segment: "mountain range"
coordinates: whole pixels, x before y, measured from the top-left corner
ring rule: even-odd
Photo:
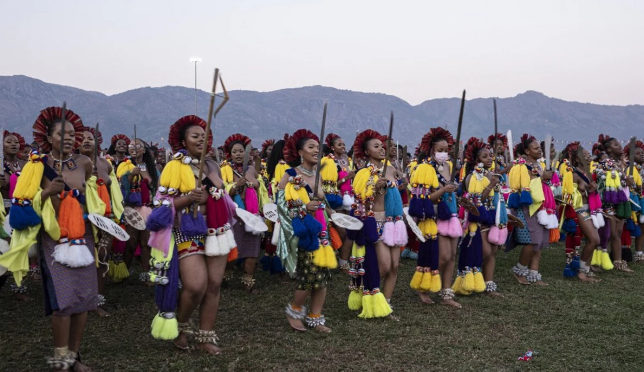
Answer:
[[[415,146],[430,127],[445,126],[455,135],[459,114],[460,98],[431,99],[414,106],[397,97],[380,93],[365,93],[320,86],[310,86],[266,92],[235,90],[229,92],[230,100],[215,119],[213,128],[216,144],[221,144],[228,135],[240,132],[252,138],[257,146],[266,138],[279,138],[300,128],[307,128],[318,134],[320,127],[324,102],[328,103],[326,133],[337,132],[351,144],[357,131],[372,128],[386,135],[391,110],[395,117],[393,137],[402,144]],[[19,76],[0,76],[0,126],[26,135],[27,141],[31,140],[31,126],[43,108],[67,101],[67,107],[81,116],[85,125],[94,126],[98,121],[106,143],[113,134],[124,133],[132,136],[134,124],[141,139],[164,144],[170,125],[180,117],[195,113],[195,91],[191,88],[173,86],[140,88],[112,95],[44,82],[30,77]],[[619,106],[572,102],[550,97],[536,91],[528,91],[511,98],[497,98],[499,131],[513,130],[515,141],[525,131],[542,139],[548,132],[558,140],[595,141],[600,132],[625,140],[644,123],[644,105]],[[476,98],[465,103],[462,140],[471,136],[486,137],[493,132],[494,119],[492,98]],[[207,117],[210,93],[197,90],[198,115],[203,118]]]

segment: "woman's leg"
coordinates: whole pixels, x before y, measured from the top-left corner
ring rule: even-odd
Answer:
[[[177,320],[180,325],[180,333],[175,341],[175,345],[182,349],[188,348],[187,334],[189,330],[189,321],[192,314],[197,307],[201,302],[207,289],[208,279],[208,274],[204,255],[191,255],[183,258],[179,260],[180,277],[182,286],[177,313]]]
[[[331,329],[325,325],[325,318],[322,314],[324,304],[326,296],[326,288],[316,290],[311,290],[311,308],[307,318],[307,325],[312,328],[319,332],[324,333],[330,333]]]
[[[385,288],[387,287],[387,278],[390,274],[392,270],[392,259],[389,247],[385,245],[382,241],[378,241],[375,245],[379,268],[379,273],[381,281],[385,282],[381,286],[383,294],[388,301],[391,297],[391,293],[393,293],[393,286],[388,294]]]
[[[126,243],[124,255],[124,261],[128,269],[130,269],[134,256],[135,252],[140,240],[140,231],[126,224],[126,231],[130,238]]]
[[[599,280],[589,276],[592,257],[594,251],[599,246],[600,240],[598,230],[595,228],[590,219],[585,219],[582,215],[578,215],[578,220],[580,229],[585,238],[585,244],[580,255],[580,269],[578,273],[579,279],[584,282],[597,282]]]
[[[482,231],[482,253],[483,263],[482,272],[484,279],[486,283],[486,293],[491,296],[504,297],[497,290],[496,284],[493,279],[494,279],[494,275],[496,255],[499,246],[491,244],[488,240],[488,235],[489,231]]]
[[[631,273],[634,270],[629,269],[626,261],[622,261],[621,242],[621,237],[623,230],[624,224],[624,220],[614,218],[611,222],[611,232],[610,243],[613,261],[615,267],[618,271],[627,272]]]
[[[463,307],[454,300],[455,295],[451,288],[455,262],[456,252],[456,246],[459,238],[452,238],[440,235],[438,236],[439,252],[439,269],[442,276],[442,288],[440,294],[443,304],[453,306],[458,308]]]
[[[206,262],[208,279],[207,288],[200,304],[200,317],[199,332],[205,334],[201,337],[211,337],[210,342],[200,343],[199,347],[211,354],[217,355],[222,351],[216,344],[217,338],[214,329],[221,297],[221,286],[223,279],[226,264],[227,260],[227,256],[219,256],[215,257],[206,257]]]
[[[522,249],[520,254],[519,261],[512,269],[514,275],[518,282],[523,285],[528,285],[531,283],[527,280],[527,276],[529,272],[528,266],[532,259],[534,253],[532,245],[525,245]]]
[[[244,271],[244,276],[242,277],[242,281],[247,291],[255,294],[260,292],[255,286],[256,282],[254,278],[254,274],[256,269],[257,258],[249,257],[244,259],[243,267]]]
[[[306,316],[306,308],[304,305],[307,299],[313,292],[309,290],[296,290],[294,296],[293,302],[287,305],[286,310],[287,319],[291,327],[296,330],[301,331],[306,331],[307,329],[304,325],[303,321]]]

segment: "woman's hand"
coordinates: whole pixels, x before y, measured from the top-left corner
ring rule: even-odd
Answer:
[[[247,180],[245,177],[240,177],[236,183],[236,187],[239,188],[246,186]]]
[[[634,185],[634,179],[632,175],[628,175],[626,178],[626,185],[630,188],[632,188]]]
[[[375,187],[377,191],[382,191],[382,190],[387,188],[387,183],[385,179],[380,177],[376,183]]]
[[[43,191],[42,193],[43,198],[52,197],[50,196],[59,195],[64,189],[65,183],[61,177],[58,177],[53,180],[50,183]]]
[[[131,172],[132,175],[136,176],[141,174],[141,169],[138,167],[136,167],[132,169]]]
[[[0,187],[4,188],[8,188],[9,184],[9,183],[8,179],[7,174],[2,174],[4,175],[0,176]]]
[[[319,201],[310,201],[306,206],[306,210],[310,212],[314,212],[318,210],[320,203]]]
[[[489,187],[492,188],[496,186],[500,181],[500,179],[498,176],[491,172],[488,172],[486,176],[488,178],[489,182]]]
[[[598,187],[597,183],[593,181],[591,181],[587,188],[587,192],[592,193],[596,191],[597,191]]]
[[[455,192],[457,189],[456,185],[450,183],[444,186],[440,189],[443,193],[448,193]]]
[[[205,204],[207,200],[208,195],[205,191],[205,186],[202,186],[202,188],[197,188],[192,191],[189,196],[193,204]]]
[[[548,170],[544,170],[541,176],[542,180],[547,182],[551,180],[553,173],[553,172]]]

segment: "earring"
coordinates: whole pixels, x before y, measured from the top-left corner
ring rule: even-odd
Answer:
[[[303,164],[303,156],[301,156],[300,159],[300,163]]]

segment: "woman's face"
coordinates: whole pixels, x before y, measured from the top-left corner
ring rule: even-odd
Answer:
[[[13,156],[17,155],[19,153],[20,147],[19,141],[17,137],[13,135],[9,135],[4,137],[4,141],[3,148],[5,154]]]
[[[124,139],[121,139],[117,140],[114,146],[115,151],[120,153],[124,153],[127,152],[128,149],[126,141]]]
[[[449,148],[447,141],[443,140],[438,140],[440,141],[435,142],[432,148],[432,158],[434,154],[440,152],[448,152]]]
[[[553,160],[554,160],[554,159],[556,155],[556,150],[554,144],[551,144],[550,153],[550,159]]]
[[[144,153],[144,145],[142,141],[138,139],[136,141],[131,142],[128,148],[130,156],[136,159],[138,157],[142,157]]]
[[[346,153],[346,146],[342,138],[338,138],[333,142],[332,149],[335,154],[342,155]]]
[[[498,138],[495,142],[495,148],[496,154],[501,155],[503,155],[504,152],[504,148],[503,141],[499,139]]]
[[[612,139],[607,145],[607,153],[614,157],[617,157],[622,155],[623,154],[623,150],[619,142],[615,139]]]
[[[313,164],[317,164],[318,160],[319,150],[319,146],[318,142],[313,139],[309,139],[304,143],[302,147],[298,152],[299,156],[303,159],[304,162],[310,165]]]
[[[63,145],[63,151],[62,155],[66,155],[72,153],[74,148],[75,140],[75,131],[73,125],[69,122],[65,122],[64,138]],[[61,146],[61,127],[62,123],[60,122],[54,124],[51,134],[48,138],[48,141],[51,145],[53,149],[60,150]]]
[[[539,142],[535,140],[534,140],[529,143],[529,144],[526,149],[526,156],[531,159],[536,160],[540,159],[542,156],[542,150]]]
[[[269,145],[269,147],[268,145],[265,152],[266,154],[266,158],[269,158],[271,154],[273,149],[273,145]]]
[[[483,163],[484,167],[484,168],[488,169],[492,166],[494,158],[493,157],[491,151],[486,148],[483,149],[478,152],[478,161],[479,163]]]
[[[590,152],[588,150],[584,149],[583,150],[583,155],[586,162],[588,165],[592,161],[592,157]]]
[[[81,148],[80,150],[81,154],[88,156],[94,155],[93,154],[93,153],[95,145],[95,141],[94,137],[92,133],[86,130],[83,134],[83,140],[81,144]]]
[[[232,146],[231,153],[231,157],[234,164],[238,165],[242,165],[243,163],[244,154],[245,150],[243,145],[240,143],[236,143]]]
[[[224,152],[223,150],[218,148],[217,151],[219,155],[219,159],[222,160],[224,159]]]
[[[185,136],[182,142],[183,146],[187,150],[191,157],[196,158],[200,158],[206,144],[206,140],[205,131],[202,127],[195,125],[188,128],[185,133]]]
[[[636,147],[635,152],[634,158],[636,163],[639,164],[643,164],[644,162],[644,149],[640,148],[641,147]]]
[[[380,140],[375,138],[368,141],[366,147],[365,154],[371,159],[375,161],[381,161],[385,159],[386,153],[385,148]]]

